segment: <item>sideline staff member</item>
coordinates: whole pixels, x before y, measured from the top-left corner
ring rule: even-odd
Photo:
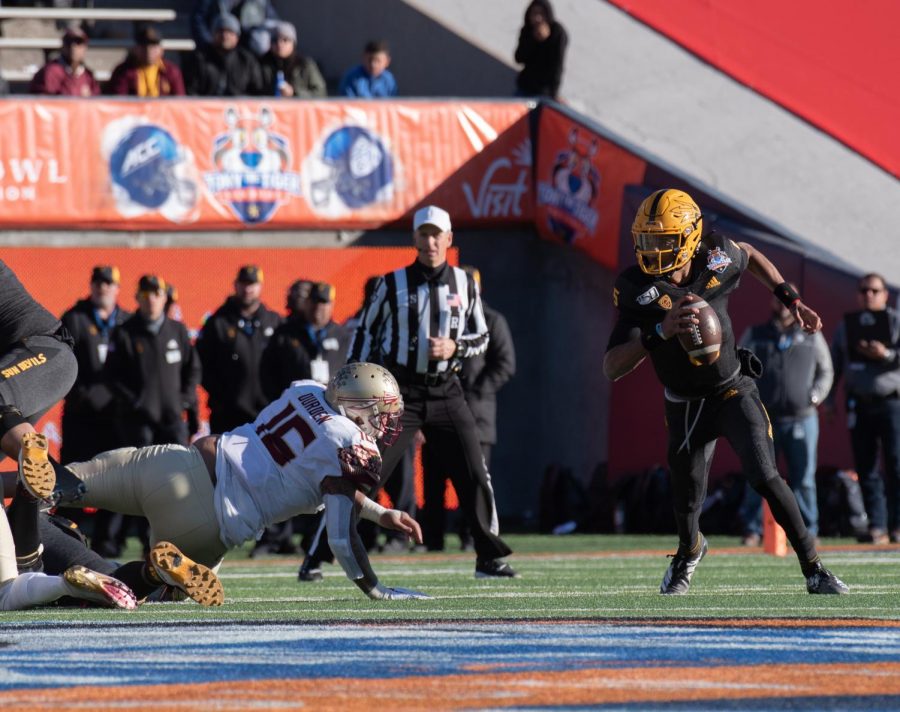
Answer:
[[[877,544],[900,541],[900,356],[900,318],[897,311],[887,306],[889,295],[884,278],[877,273],[868,273],[860,279],[858,293],[861,310],[845,314],[834,335],[832,350],[835,372],[835,384],[844,375],[848,418],[854,460],[870,525],[868,541]],[[883,481],[878,467],[879,443],[882,449],[882,462],[885,472]],[[835,393],[833,389],[826,404],[832,411]]]
[[[512,551],[499,537],[490,478],[483,462],[478,431],[457,374],[463,359],[485,352],[489,337],[475,280],[460,269],[447,265],[446,257],[453,238],[449,213],[430,205],[414,213],[414,242],[418,257],[412,265],[382,276],[366,305],[351,343],[347,361],[367,361],[372,353],[383,353],[384,364],[398,381],[405,405],[401,421],[403,430],[396,442],[384,451],[382,473],[389,477],[419,429],[423,431],[435,458],[442,463],[455,488],[471,529],[477,558],[475,577],[513,577],[518,574],[502,558]],[[315,545],[308,559],[323,559]]]

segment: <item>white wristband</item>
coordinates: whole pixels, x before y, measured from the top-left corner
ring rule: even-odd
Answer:
[[[361,518],[377,523],[379,522],[381,516],[389,510],[387,509],[368,497],[365,497],[361,505],[360,514]]]

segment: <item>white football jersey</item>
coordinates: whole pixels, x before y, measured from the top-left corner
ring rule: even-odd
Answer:
[[[299,514],[314,512],[322,506],[321,481],[328,476],[339,477],[350,468],[357,472],[363,467],[367,476],[380,477],[380,456],[375,442],[350,420],[336,412],[324,399],[325,387],[311,380],[293,382],[277,400],[266,406],[253,423],[243,425],[221,436],[217,447],[215,505],[223,544],[230,548],[259,536],[265,527]]]

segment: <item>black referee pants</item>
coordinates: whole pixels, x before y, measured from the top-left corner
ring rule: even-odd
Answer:
[[[455,376],[445,383],[432,386],[400,384],[404,402],[404,411],[401,421],[403,429],[397,441],[388,448],[382,447],[383,464],[382,473],[386,479],[392,473],[417,432],[422,431],[433,456],[452,481],[462,509],[470,525],[475,550],[478,560],[489,560],[509,555],[512,551],[499,536],[491,531],[494,506],[489,476],[484,465],[477,426],[465,399],[460,381]],[[308,554],[315,562],[332,560],[325,536],[320,536]]]

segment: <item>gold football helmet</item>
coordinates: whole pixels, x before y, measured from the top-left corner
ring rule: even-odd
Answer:
[[[379,365],[366,362],[357,362],[343,366],[332,378],[325,392],[325,398],[334,409],[357,424],[361,430],[374,439],[381,439],[387,446],[395,442],[402,429],[399,420],[404,408],[403,401],[396,380],[388,370]]]
[[[637,211],[632,227],[632,235],[638,264],[643,272],[653,275],[665,274],[684,266],[694,256],[702,235],[702,217],[699,207],[687,193],[676,189],[657,190],[643,201]]]

